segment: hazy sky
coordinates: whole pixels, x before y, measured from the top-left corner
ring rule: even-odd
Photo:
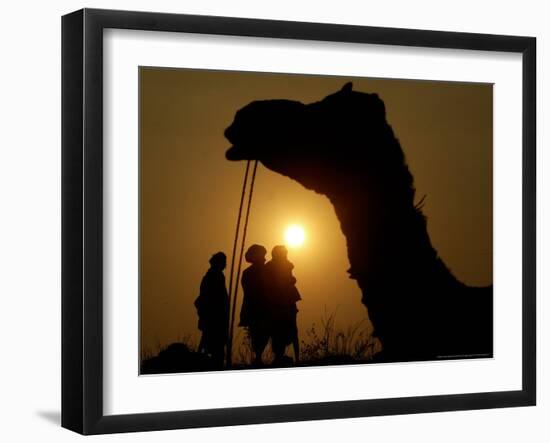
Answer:
[[[227,161],[224,155],[229,144],[222,134],[232,121],[236,111],[253,100],[277,98],[293,99],[306,103],[320,100],[352,79],[355,90],[378,93],[386,105],[388,120],[401,144],[414,177],[418,200],[426,193],[424,211],[428,218],[428,228],[433,245],[455,275],[470,286],[492,284],[492,85],[419,81],[174,69],[140,68],[140,143],[141,349],[151,351],[184,337],[198,338],[197,317],[193,303],[212,253],[222,250],[230,259],[245,163]],[[329,200],[305,189],[290,179],[274,173],[259,165],[246,244],[261,243],[270,251],[275,244],[284,244],[284,230],[290,223],[304,226],[307,238],[303,247],[289,250],[289,258],[295,265],[295,275],[303,300],[299,303],[298,325],[302,339],[313,323],[319,324],[324,312],[336,313],[336,323],[343,328],[367,318],[367,311],[360,302],[360,290],[346,272],[349,266],[344,238]]]

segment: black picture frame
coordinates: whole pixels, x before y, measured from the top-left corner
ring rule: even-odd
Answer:
[[[536,38],[527,37],[385,28],[207,16],[83,9],[64,16],[62,20],[62,426],[82,434],[95,434],[326,419],[535,405],[536,401],[536,162]],[[118,415],[103,415],[103,302],[102,298],[103,266],[103,30],[108,28],[307,40],[508,52],[521,54],[523,70],[522,125],[523,180],[522,335],[522,389],[511,391],[314,403]]]

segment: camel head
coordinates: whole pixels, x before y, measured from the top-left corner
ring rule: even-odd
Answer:
[[[225,131],[225,136],[232,145],[226,152],[226,158],[233,161],[244,160],[258,160],[267,168],[296,180],[307,188],[329,196],[339,189],[344,191],[358,185],[358,177],[362,180],[372,172],[376,175],[382,174],[391,159],[403,163],[403,154],[386,119],[384,102],[375,94],[353,91],[351,83],[347,83],[342,89],[318,102],[307,104],[289,100],[272,100],[254,101],[238,111],[233,122]]]

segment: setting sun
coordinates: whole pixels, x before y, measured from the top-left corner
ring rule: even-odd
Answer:
[[[285,240],[288,246],[293,247],[298,247],[302,246],[305,240],[305,233],[304,229],[300,226],[296,225],[292,225],[286,228],[285,235]]]

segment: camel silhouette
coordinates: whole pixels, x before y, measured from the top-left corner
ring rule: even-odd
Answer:
[[[268,169],[293,179],[308,189],[328,197],[334,208],[347,242],[347,251],[350,264],[349,277],[356,280],[362,292],[362,303],[366,306],[376,334],[384,347],[376,360],[389,362],[453,358],[488,357],[493,356],[493,287],[468,287],[457,279],[446,266],[432,245],[427,230],[426,218],[422,211],[422,202],[415,204],[415,191],[413,179],[400,144],[386,118],[385,105],[377,94],[354,91],[350,82],[340,90],[311,105],[289,100],[272,100],[254,101],[238,111],[233,122],[224,133],[232,145],[226,152],[226,158],[231,161],[258,160]]]

